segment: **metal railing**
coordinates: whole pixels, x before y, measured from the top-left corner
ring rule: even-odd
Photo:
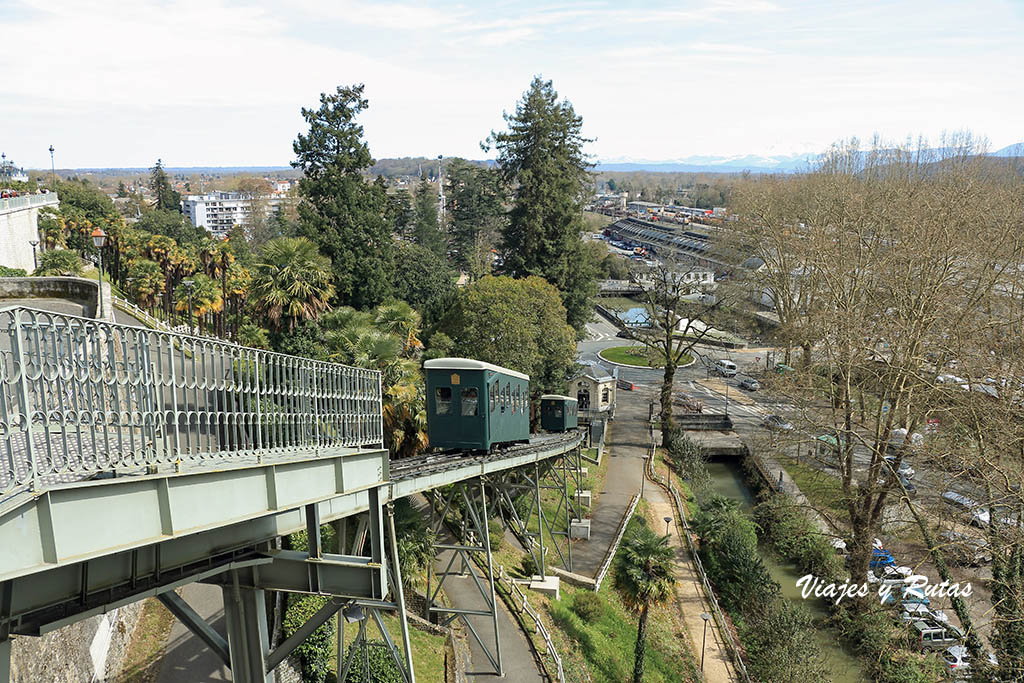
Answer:
[[[37,490],[49,485],[84,479],[113,470],[156,470],[250,458],[260,462],[264,456],[295,454],[319,455],[330,450],[381,444],[383,436],[380,372],[243,347],[223,341],[123,325],[20,307],[0,308],[0,496],[25,487]]]
[[[545,644],[546,654],[550,657],[556,668],[557,679],[558,683],[565,683],[565,678],[562,660],[557,652],[547,629],[537,613],[528,602],[527,597],[518,584],[507,575],[503,566],[499,565],[498,581],[507,589],[514,600],[514,604],[534,621],[536,625],[536,631],[542,638]]]
[[[649,455],[646,460],[649,475],[651,480],[667,488],[672,495],[674,504],[681,521],[680,535],[684,540],[703,588],[705,594],[711,606],[711,612],[719,631],[723,635],[733,663],[738,673],[748,683],[752,680],[747,670],[739,648],[734,640],[730,625],[723,613],[689,532],[690,524],[686,511],[677,489],[672,481],[667,481],[656,472],[653,464],[656,451],[652,430],[649,448]]]
[[[44,194],[35,194],[6,198],[0,198],[0,212],[18,210],[40,206],[53,205],[59,204],[58,195],[55,193],[46,193]]]
[[[171,326],[166,322],[158,318],[129,300],[113,295],[112,300],[115,306],[130,314],[139,320],[156,329],[167,331],[172,331]]]

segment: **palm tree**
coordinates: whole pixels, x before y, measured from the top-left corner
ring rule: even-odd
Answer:
[[[304,238],[293,238],[281,237],[268,242],[263,246],[261,262],[256,265],[253,284],[251,289],[255,309],[266,317],[275,328],[280,329],[287,323],[287,329],[292,332],[296,322],[309,319],[316,320],[328,307],[328,303],[334,295],[330,260],[318,252],[315,244]]]
[[[421,315],[407,303],[403,301],[396,300],[382,304],[377,308],[374,320],[374,326],[378,329],[395,335],[403,340],[403,356],[410,357],[423,348],[423,344],[418,338],[421,322]]]
[[[639,614],[634,667],[634,683],[639,683],[643,680],[648,616],[650,606],[665,602],[671,595],[675,580],[673,572],[675,552],[669,545],[669,536],[660,537],[645,526],[631,535],[623,545],[621,555],[616,566],[615,583],[628,607]]]
[[[192,311],[196,316],[197,320],[202,321],[203,317],[212,313],[220,311],[223,307],[223,301],[218,284],[214,280],[202,273],[196,273],[191,278],[193,285],[190,291],[183,283],[175,289],[175,310],[182,312],[188,311],[191,302]],[[192,325],[191,318],[188,325]]]
[[[147,310],[151,310],[156,303],[157,299],[165,289],[165,280],[163,272],[159,264],[147,259],[140,259],[133,262],[128,271],[131,282],[130,290],[134,299],[138,305]]]

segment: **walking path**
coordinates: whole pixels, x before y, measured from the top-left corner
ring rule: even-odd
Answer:
[[[228,668],[204,643],[179,621],[175,620],[170,632],[156,683],[200,683],[228,681],[232,680]],[[226,636],[222,592],[219,586],[196,583],[192,583],[182,587],[181,596],[194,609],[222,636]]]
[[[697,665],[700,666],[705,624],[700,615],[711,612],[711,606],[704,593],[702,584],[694,566],[693,560],[679,533],[676,512],[664,490],[658,485],[648,481],[645,487],[644,499],[648,502],[651,514],[656,519],[672,518],[670,525],[670,545],[676,550],[676,601],[680,616],[686,626],[690,639],[691,649],[695,656]],[[711,619],[707,624],[707,635],[703,651],[703,670],[706,681],[713,683],[739,680],[723,637],[715,621]]]
[[[652,394],[648,391],[630,391],[619,390],[618,395],[615,420],[608,427],[605,456],[609,460],[604,482],[604,486],[592,511],[590,540],[573,545],[573,573],[591,577],[596,576],[611,544],[616,537],[621,520],[633,497],[640,489],[643,464],[646,454],[648,406]]]

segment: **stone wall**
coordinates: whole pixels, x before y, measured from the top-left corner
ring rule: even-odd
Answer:
[[[38,219],[40,208],[47,206],[57,207],[58,201],[55,194],[48,195],[28,195],[16,198],[0,200],[0,245],[4,245],[0,252],[0,265],[24,269],[30,273],[34,269],[33,249],[30,240],[39,240]]]
[[[103,681],[120,672],[132,635],[141,615],[143,602],[139,601],[102,615],[87,619],[49,633],[39,638],[22,636],[16,637],[12,640],[11,683],[36,683],[46,681],[69,681],[80,682]]]
[[[89,317],[95,317],[98,302],[97,297],[98,282],[94,280],[75,277],[13,277],[9,278],[0,278],[0,306],[5,299],[46,298],[66,299],[88,306]],[[113,305],[109,284],[104,283],[104,319],[113,320]]]

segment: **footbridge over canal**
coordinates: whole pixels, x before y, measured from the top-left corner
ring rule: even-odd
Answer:
[[[385,445],[379,372],[247,348],[215,340],[18,307],[0,308],[0,683],[10,679],[11,635],[37,636],[149,596],[156,596],[230,667],[234,681],[272,681],[272,671],[303,639],[342,609],[350,620],[375,621],[386,634],[379,612],[399,612],[403,637],[386,640],[406,681],[414,681],[391,504],[398,498],[424,491],[433,502],[435,529],[446,528],[455,539],[436,548],[487,559],[478,581],[488,608],[462,611],[442,604],[435,591],[427,610],[444,623],[461,618],[478,641],[480,628],[498,628],[487,521],[497,511],[534,552],[543,574],[545,563],[544,534],[566,538],[553,552],[571,569],[570,525],[581,513],[571,494],[579,487],[581,433],[536,436],[526,443],[489,453],[440,453],[390,463]],[[264,590],[320,594],[332,598],[298,632],[271,647]],[[222,586],[228,638],[219,636],[173,590],[196,580]],[[349,554],[325,554],[320,541],[320,525],[351,519],[358,526]],[[279,537],[301,530],[308,531],[309,552],[280,550]],[[558,513],[549,520],[539,502],[542,489],[557,492]],[[487,654],[499,676],[502,668],[500,650]]]

